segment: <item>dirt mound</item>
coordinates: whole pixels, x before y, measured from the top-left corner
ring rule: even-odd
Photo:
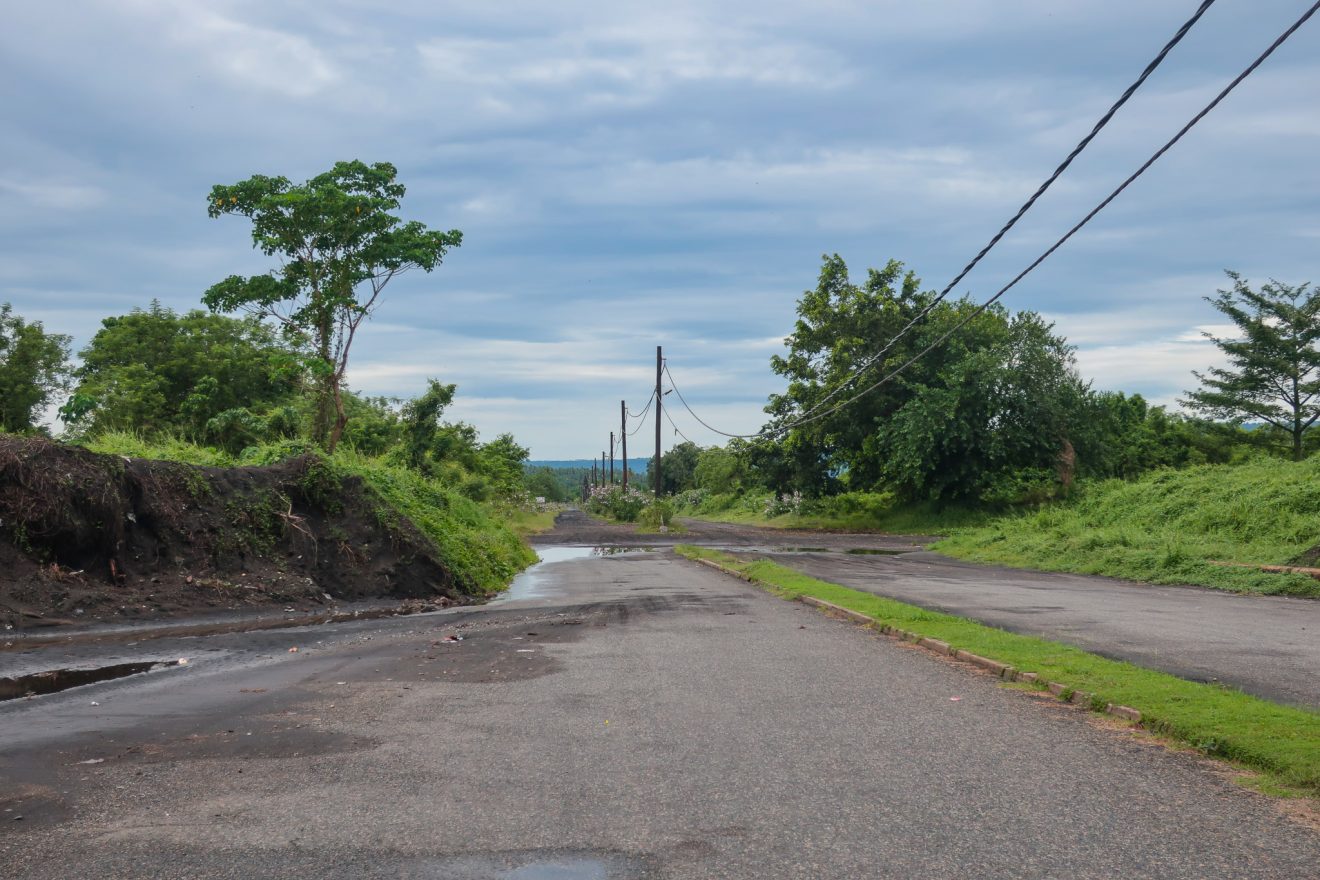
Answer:
[[[306,605],[380,597],[417,598],[444,604],[466,601],[432,542],[355,477],[341,477],[318,456],[301,456],[270,467],[216,468],[98,454],[46,440],[0,436],[0,624],[21,628],[103,618],[152,616],[280,603]]]

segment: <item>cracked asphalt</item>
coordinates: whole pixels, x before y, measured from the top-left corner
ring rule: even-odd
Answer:
[[[1287,817],[1278,803],[1235,784],[1223,768],[1068,706],[1004,687],[994,678],[787,602],[660,550],[596,556],[562,547],[503,601],[481,608],[302,629],[150,641],[137,646],[154,657],[190,656],[189,665],[0,706],[0,863],[13,878],[541,878],[975,877],[980,878],[1320,878],[1320,831]],[[62,648],[41,648],[57,666]]]

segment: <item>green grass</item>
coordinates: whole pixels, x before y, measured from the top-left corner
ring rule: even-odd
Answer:
[[[1092,708],[1102,709],[1109,702],[1141,710],[1143,727],[1216,757],[1239,763],[1262,774],[1253,784],[1273,794],[1320,796],[1320,714],[1277,704],[1222,687],[1197,683],[1101,657],[1064,644],[1013,634],[962,618],[935,612],[812,578],[769,561],[744,561],[720,552],[681,544],[676,551],[689,558],[704,558],[741,573],[782,598],[812,596],[870,616],[879,623],[897,627],[1040,675],[1042,681],[1054,681],[1094,695]]]
[[[407,517],[435,546],[440,560],[452,572],[461,590],[470,594],[487,595],[502,591],[514,575],[536,560],[536,554],[522,541],[515,525],[488,507],[466,497],[453,486],[398,465],[343,449],[325,461],[329,469],[314,475],[327,492],[337,491],[338,480],[344,476],[359,476],[378,501],[376,515],[383,529],[398,527],[400,517]],[[145,440],[132,433],[105,434],[85,444],[95,452],[219,467],[272,464],[302,450],[299,444],[276,444],[248,449],[240,458],[178,439]],[[523,523],[523,527],[553,526],[553,513],[548,513],[548,525],[530,516]]]
[[[1179,470],[1161,470],[1130,481],[1112,480],[1085,486],[1073,500],[1020,515],[1002,517],[974,527],[958,529],[933,549],[971,561],[1048,570],[1109,575],[1153,583],[1195,584],[1240,592],[1320,597],[1320,581],[1300,574],[1271,574],[1252,569],[1216,566],[1211,561],[1282,565],[1303,557],[1320,542],[1320,456],[1299,463],[1264,458],[1237,465],[1209,465]]]
[[[956,528],[979,525],[994,518],[991,512],[955,506],[938,507],[931,504],[898,504],[885,493],[847,493],[843,495],[805,502],[800,513],[788,513],[772,516],[764,512],[770,495],[716,495],[696,506],[683,509],[681,515],[712,521],[787,529],[900,534],[946,535]]]
[[[555,519],[559,512],[559,509],[535,510],[517,509],[510,512],[507,516],[511,528],[522,537],[526,537],[539,534],[550,530],[554,527]]]

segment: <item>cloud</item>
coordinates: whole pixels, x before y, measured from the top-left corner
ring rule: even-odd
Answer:
[[[107,193],[101,188],[93,185],[47,181],[35,182],[26,182],[9,179],[0,179],[0,191],[7,192],[23,200],[31,208],[64,212],[83,211],[100,206],[107,200]]]

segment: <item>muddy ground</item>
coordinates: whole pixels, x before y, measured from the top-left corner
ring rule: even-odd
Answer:
[[[382,598],[422,600],[441,605],[467,601],[430,540],[390,509],[360,479],[336,475],[317,457],[301,456],[270,467],[216,468],[99,454],[42,439],[1,436],[0,441],[0,626],[12,631],[101,621],[146,619],[257,607],[290,606],[301,610],[343,602]]]

